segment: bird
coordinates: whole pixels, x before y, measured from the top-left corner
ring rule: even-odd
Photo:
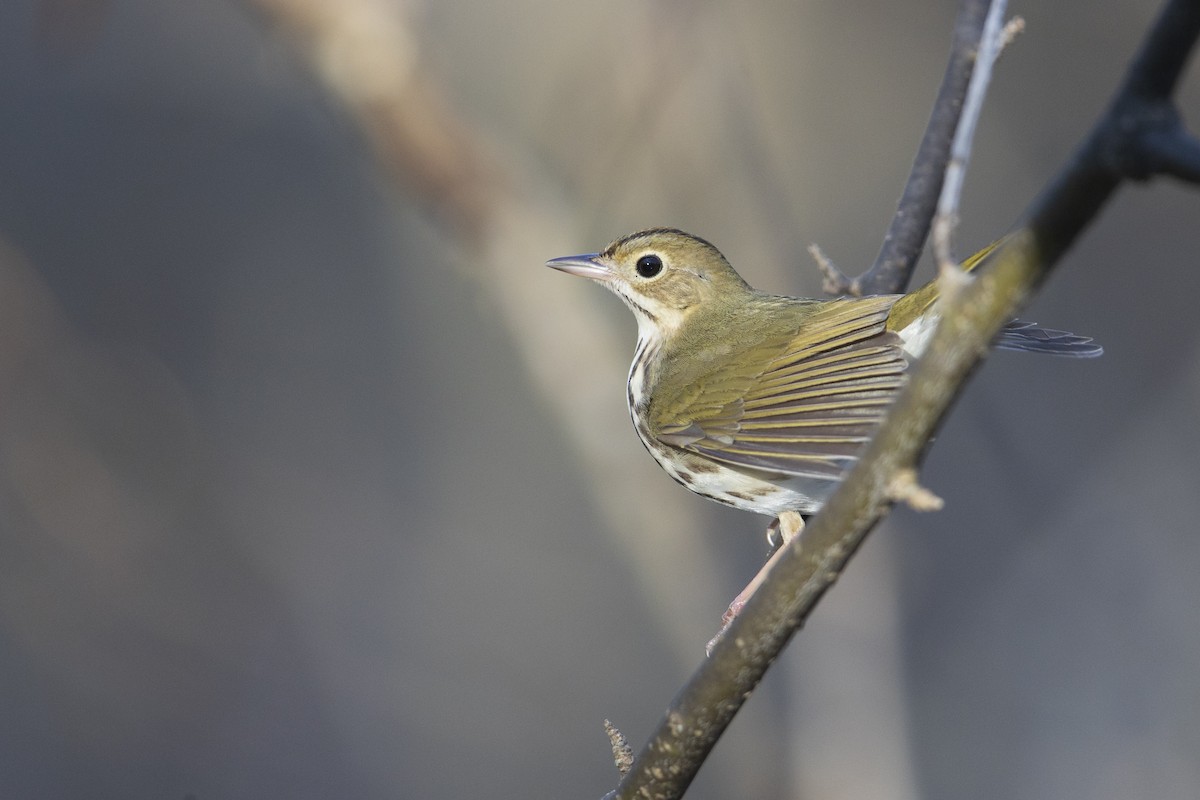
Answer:
[[[617,295],[636,317],[638,336],[625,394],[636,434],[654,459],[673,479],[695,493],[722,504],[773,517],[772,530],[784,544],[801,533],[805,517],[817,512],[857,459],[906,382],[910,368],[923,352],[940,316],[936,281],[910,293],[836,298],[804,298],[766,293],[752,288],[711,242],[672,227],[650,228],[616,239],[602,251],[547,260],[546,266],[599,283]],[[1098,357],[1103,349],[1090,338],[1013,319],[997,335],[995,347],[1074,357]],[[997,242],[966,260],[962,266],[969,272],[994,252]],[[753,586],[738,596],[743,603]]]

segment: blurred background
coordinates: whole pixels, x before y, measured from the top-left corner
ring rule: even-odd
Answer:
[[[678,488],[644,453],[628,422],[623,386],[636,335],[632,316],[606,291],[542,267],[546,258],[599,249],[615,236],[658,224],[682,227],[714,241],[757,287],[816,296],[821,279],[803,248],[814,241],[852,275],[869,265],[893,210],[945,66],[954,2],[509,2],[325,0],[8,0],[0,6],[0,798],[456,798],[599,797],[617,782],[601,721],[609,717],[639,746],[697,663],[727,604],[765,558],[764,519],[719,507]],[[932,449],[923,481],[948,503],[939,515],[897,511],[875,534],[737,720],[690,792],[693,798],[1193,798],[1200,794],[1200,423],[1200,332],[1196,325],[1200,192],[1165,181],[1123,189],[1024,317],[1097,337],[1108,353],[1089,363],[998,353],[977,376]],[[1058,167],[1105,104],[1159,3],[1015,3],[1029,28],[1002,58],[976,144],[958,239],[962,254],[1002,233]],[[1200,83],[1192,73],[1179,96],[1186,115],[1200,112]]]

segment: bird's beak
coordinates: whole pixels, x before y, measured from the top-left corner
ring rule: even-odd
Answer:
[[[614,276],[613,271],[601,261],[599,253],[591,253],[555,258],[547,261],[546,265],[570,274],[588,278],[601,282],[609,282]]]

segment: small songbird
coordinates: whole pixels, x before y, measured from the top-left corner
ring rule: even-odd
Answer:
[[[803,526],[802,516],[815,513],[855,461],[904,384],[909,366],[923,351],[938,315],[936,282],[909,294],[832,299],[808,299],[768,294],[751,288],[711,243],[676,229],[654,228],[619,238],[601,252],[551,259],[547,266],[599,282],[624,300],[638,321],[638,341],[628,378],[627,399],[634,426],[645,447],[671,477],[695,493],[724,504],[777,518],[784,542]],[[1091,339],[1014,320],[996,338],[997,347],[1080,357],[1097,356],[1103,351]],[[989,248],[963,263],[966,270],[977,266],[993,249]]]

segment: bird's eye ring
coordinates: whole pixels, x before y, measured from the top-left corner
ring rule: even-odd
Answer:
[[[640,257],[636,264],[636,270],[639,275],[644,278],[652,278],[658,275],[662,271],[663,265],[659,256],[652,254]]]

